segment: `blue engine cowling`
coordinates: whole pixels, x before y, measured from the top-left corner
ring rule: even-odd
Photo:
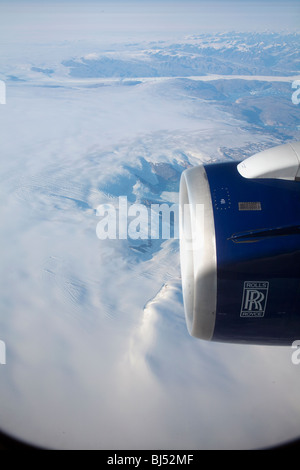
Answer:
[[[180,185],[180,243],[183,296],[187,324],[190,334],[198,338],[215,341],[254,344],[291,345],[294,340],[300,339],[300,143],[292,143],[262,152],[240,163],[234,162],[219,163],[191,168],[183,172]]]

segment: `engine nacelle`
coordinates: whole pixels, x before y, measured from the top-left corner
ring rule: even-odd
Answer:
[[[194,167],[183,172],[180,185],[180,252],[184,306],[188,329],[191,335],[203,339],[223,342],[280,345],[291,345],[294,340],[300,339],[300,142],[275,147],[257,154],[239,163],[232,161]]]

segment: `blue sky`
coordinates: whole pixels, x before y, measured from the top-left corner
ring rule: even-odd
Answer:
[[[79,0],[50,1],[5,0],[1,2],[0,31],[0,38],[2,43],[20,41],[31,42],[36,40],[40,43],[59,40],[93,40],[102,32],[101,38],[116,40],[122,35],[127,35],[129,40],[147,40],[147,35],[153,35],[156,40],[168,36],[179,37],[185,34],[198,34],[202,32],[235,31],[298,31],[300,20],[300,3],[294,0],[280,1],[263,0],[265,1],[233,0],[228,1],[170,0],[144,0],[126,1],[114,0],[109,2],[105,1],[90,0],[86,2]]]

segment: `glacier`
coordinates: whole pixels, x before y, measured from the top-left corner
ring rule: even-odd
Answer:
[[[299,369],[291,362],[292,348],[214,344],[191,339],[186,330],[182,301],[178,240],[99,240],[96,235],[97,207],[101,204],[117,204],[119,196],[126,196],[129,202],[145,204],[177,203],[180,176],[183,170],[194,165],[229,159],[239,161],[261,150],[293,140],[299,140],[299,107],[292,102],[292,83],[299,74],[299,33],[292,31],[203,31],[191,17],[194,10],[184,12],[184,25],[178,19],[167,28],[166,11],[159,10],[159,31],[155,30],[155,1],[151,6],[151,30],[137,20],[143,11],[141,5],[132,11],[129,24],[122,22],[128,13],[122,6],[115,11],[104,2],[85,11],[86,29],[78,31],[68,19],[68,7],[52,11],[50,6],[32,18],[10,15],[8,6],[1,21],[13,25],[11,36],[4,25],[1,33],[5,47],[1,53],[0,79],[7,84],[7,105],[0,105],[1,150],[0,185],[1,244],[0,339],[6,346],[6,365],[0,365],[0,429],[17,438],[41,447],[65,449],[173,449],[260,448],[274,445],[299,436]],[[51,28],[52,15],[70,28]],[[71,13],[79,25],[84,11],[78,7]],[[114,32],[104,25],[108,17],[116,20]],[[97,30],[94,12],[103,29]]]

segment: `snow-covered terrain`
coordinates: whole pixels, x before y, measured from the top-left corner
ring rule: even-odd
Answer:
[[[38,25],[39,15],[30,19],[35,26],[30,33],[22,30],[20,17],[9,8],[0,22],[13,23],[16,14],[19,34],[3,39],[6,46],[1,53],[0,79],[7,85],[7,105],[0,105],[1,156],[0,179],[1,250],[0,291],[0,338],[7,347],[7,364],[0,367],[0,429],[33,444],[57,448],[150,449],[244,448],[265,447],[300,435],[299,369],[291,363],[291,348],[226,345],[199,341],[189,337],[186,329],[182,301],[178,240],[99,240],[96,234],[98,204],[117,204],[119,196],[126,196],[129,203],[177,203],[180,176],[183,170],[198,163],[229,159],[240,160],[260,150],[293,140],[299,140],[299,107],[292,103],[292,83],[299,73],[299,34],[293,32],[197,32],[176,31],[176,22],[169,26],[169,35],[151,31],[143,36],[138,18],[130,17],[132,32],[111,38],[108,30],[87,38],[70,38],[67,13],[61,13],[67,31],[52,41]],[[140,36],[134,37],[135,24]]]

